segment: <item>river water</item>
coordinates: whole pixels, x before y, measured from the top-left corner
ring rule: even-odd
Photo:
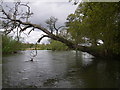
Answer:
[[[58,51],[42,50],[38,50],[38,55],[35,57],[33,62],[29,61],[30,59],[30,54],[31,50],[26,50],[28,51],[22,51],[19,53],[13,55],[3,56],[2,61],[3,59],[3,64],[2,69],[3,67],[2,74],[3,79],[2,83],[3,88],[9,87],[9,88],[13,87],[11,88],[120,88],[120,61],[114,60],[98,60],[92,59],[92,56],[87,53],[71,51]]]

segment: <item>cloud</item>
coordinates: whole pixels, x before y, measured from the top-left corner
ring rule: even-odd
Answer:
[[[36,30],[32,32],[27,36],[24,34],[21,36],[24,37],[24,42],[27,43],[36,43],[41,36],[46,34],[40,31]],[[40,44],[44,43],[45,44],[49,43],[48,40],[48,38],[43,38],[40,43]],[[28,31],[24,32],[27,33],[28,33],[29,30],[28,28]]]
[[[53,16],[57,18],[58,18],[58,22],[57,25],[63,25],[65,23],[66,19],[69,14],[74,13],[74,12],[77,7],[77,6],[70,4],[72,3],[64,2],[44,2],[34,1],[36,2],[31,2],[30,4],[31,10],[34,14],[31,19],[32,23],[39,24],[40,24],[45,27],[46,26],[45,22],[49,17]],[[40,31],[37,32],[35,31],[31,33],[29,38],[25,38],[26,40],[26,42],[36,43],[34,42],[44,33],[39,32],[41,33],[37,33]],[[48,43],[47,39],[49,38],[45,38],[40,42],[43,43]]]
[[[27,28],[29,29],[25,29],[27,30],[21,33],[21,38],[19,39],[23,41],[21,42],[28,43],[36,43],[41,36],[44,35],[45,35],[45,33],[41,31],[36,29],[37,30],[33,31],[29,34],[28,34],[31,29],[32,28]],[[17,35],[17,29],[12,30],[15,32],[11,32],[9,35],[10,37],[11,35],[14,39]],[[41,40],[40,44],[45,43],[45,44],[49,43],[48,40],[48,38],[45,38]],[[5,31],[3,30],[5,29],[0,29],[1,32]],[[19,29],[18,29],[19,31],[21,30]]]
[[[70,0],[20,0],[22,2],[68,2]],[[4,0],[4,2],[10,2],[19,1],[19,0]]]
[[[30,3],[31,9],[32,10],[34,14],[32,18],[31,19],[32,22],[39,24],[45,24],[45,22],[50,16],[54,16],[54,17],[58,18],[58,22],[61,24],[63,24],[66,20],[67,16],[72,13],[74,13],[74,12],[77,7],[77,6],[70,4],[72,3],[64,2],[33,2],[35,3]]]
[[[65,23],[66,19],[69,14],[74,13],[74,12],[77,7],[76,5],[73,5],[73,3],[69,3],[68,0],[49,0],[49,3],[48,0],[35,0],[31,2],[31,0],[30,1],[30,3],[29,4],[31,8],[31,10],[34,14],[33,15],[30,19],[32,23],[37,24],[39,24],[43,26],[44,27],[46,27],[45,21],[50,17],[53,16],[57,18],[58,18],[58,22],[57,25],[63,25]],[[23,33],[22,36],[23,38],[24,36],[25,42],[34,43],[39,39],[37,38],[41,38],[39,37],[43,35],[41,34],[45,34],[44,33],[38,30],[35,31],[30,33],[32,34],[29,35],[29,37],[26,37]],[[41,43],[48,43],[47,38],[46,38],[42,40]],[[11,2],[8,3],[10,7],[13,5],[9,3]],[[28,31],[30,30],[26,30],[26,32]],[[26,0],[24,0],[25,3]]]

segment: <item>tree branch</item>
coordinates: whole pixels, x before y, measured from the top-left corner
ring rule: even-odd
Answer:
[[[26,30],[26,29],[32,27],[29,25],[23,28],[24,29],[21,28],[20,32],[22,32]]]
[[[45,37],[50,37],[48,35],[44,35],[40,38],[39,39],[37,42],[40,43],[41,40]]]

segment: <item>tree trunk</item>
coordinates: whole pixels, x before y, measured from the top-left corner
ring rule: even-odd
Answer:
[[[104,51],[96,50],[94,48],[90,47],[77,45],[73,43],[73,42],[66,39],[60,36],[56,35],[55,35],[47,30],[46,28],[42,27],[39,25],[28,23],[23,22],[19,20],[12,20],[12,19],[10,20],[18,22],[26,26],[27,24],[27,26],[36,28],[42,31],[47,34],[48,35],[46,35],[41,38],[40,39],[40,40],[45,37],[48,37],[54,40],[55,40],[59,41],[63,43],[71,49],[76,50],[76,49],[82,51],[82,52],[86,52],[94,56],[95,57],[99,57],[104,58],[105,57],[112,58],[108,56],[115,56],[113,55],[106,55]]]

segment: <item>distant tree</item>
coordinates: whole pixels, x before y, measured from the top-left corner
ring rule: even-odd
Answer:
[[[58,19],[52,16],[50,18],[46,20],[46,23],[51,32],[51,33],[56,32],[56,35],[58,35],[60,29],[64,28],[66,26],[62,26],[58,27],[56,25],[56,21],[57,23]]]
[[[54,30],[55,27],[56,29],[56,26],[55,25],[58,19],[54,17],[50,17],[47,21],[46,19],[46,23],[48,27],[51,31],[52,34]]]

